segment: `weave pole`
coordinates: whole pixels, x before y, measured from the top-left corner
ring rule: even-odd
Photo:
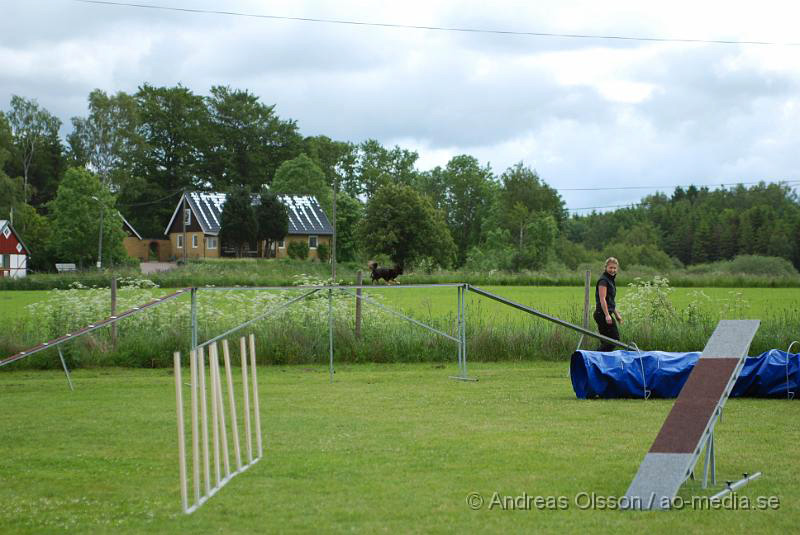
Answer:
[[[247,367],[247,353],[245,337],[240,337],[240,350],[243,385],[243,390],[244,418],[246,441],[248,460],[248,464],[253,463],[253,456],[251,430],[250,419],[250,412],[249,393]]]
[[[230,355],[228,342],[227,339],[223,341],[223,354],[228,390],[230,416],[235,456],[237,465],[237,471],[242,470],[242,464],[239,439],[239,435],[233,388],[233,382],[230,361]]]
[[[182,389],[181,364],[181,356],[179,352],[174,352],[174,370],[176,393],[177,426],[178,434],[179,462],[180,487],[182,508],[185,513],[188,509],[188,499],[185,438]]]
[[[225,479],[229,478],[231,474],[230,466],[228,442],[227,435],[227,427],[225,417],[225,411],[222,392],[222,384],[219,365],[219,361],[218,348],[216,342],[211,346],[214,374],[216,395],[215,402],[217,407],[218,415],[219,430],[221,438],[222,456],[225,474]]]
[[[200,409],[202,441],[203,467],[203,471],[206,495],[210,494],[211,490],[210,458],[209,453],[208,416],[205,370],[205,355],[204,348],[200,347],[198,354],[198,368],[201,410]]]
[[[211,396],[212,437],[215,481],[215,487],[220,486],[221,476],[220,441],[220,435],[219,420],[217,400],[217,382],[215,377],[214,362],[215,351],[214,345],[210,345],[208,350],[209,366],[209,378],[211,385],[210,391]]]
[[[250,354],[252,381],[254,417],[255,419],[255,427],[258,455],[259,459],[263,454],[259,405],[260,405],[258,389],[256,361],[255,340],[254,334],[249,335]]]
[[[192,413],[191,417],[192,437],[193,479],[194,495],[195,503],[199,503],[200,497],[200,455],[199,444],[198,421],[198,391],[197,352],[193,349],[190,354],[191,392],[191,407]]]

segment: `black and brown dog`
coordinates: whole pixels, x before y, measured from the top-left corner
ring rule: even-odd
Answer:
[[[378,263],[374,261],[371,261],[367,263],[371,273],[372,284],[373,284],[381,279],[385,280],[387,284],[393,283],[399,284],[396,279],[398,276],[403,274],[403,269],[401,265],[396,265],[392,268],[379,267]]]

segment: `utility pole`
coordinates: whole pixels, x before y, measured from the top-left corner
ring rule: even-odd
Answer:
[[[185,266],[187,259],[187,249],[186,222],[186,192],[187,191],[183,190],[181,206],[182,227],[183,239],[183,262]]]
[[[332,276],[332,283],[336,284],[336,229],[337,197],[337,188],[338,180],[334,177],[333,190],[333,204],[332,215],[333,219],[332,226],[333,230],[331,252]]]
[[[103,227],[103,223],[105,207],[101,200],[95,196],[90,197],[97,202],[100,206],[101,210],[100,215],[99,240],[98,247],[98,259],[96,264],[98,269],[102,269],[102,247]]]

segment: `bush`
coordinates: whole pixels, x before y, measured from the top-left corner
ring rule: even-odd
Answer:
[[[305,242],[297,242],[293,241],[288,244],[287,252],[290,258],[301,260],[307,259],[309,254],[309,245]]]
[[[779,257],[773,257],[750,255],[743,255],[735,257],[730,263],[729,268],[729,273],[736,273],[773,276],[798,275],[798,272],[789,260]]]
[[[330,247],[326,244],[322,243],[318,243],[317,250],[317,255],[321,263],[328,262],[330,258]]]

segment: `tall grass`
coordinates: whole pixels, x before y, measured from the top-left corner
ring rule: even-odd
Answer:
[[[621,327],[623,342],[635,342],[642,350],[693,351],[702,349],[719,319],[747,318],[748,305],[736,294],[712,307],[700,306],[700,300],[710,298],[700,295],[681,309],[671,304],[671,288],[665,278],[636,281],[621,303],[629,320]],[[169,367],[173,351],[188,351],[191,341],[191,309],[188,295],[140,313],[119,323],[116,346],[112,342],[109,328],[81,337],[63,347],[70,367],[118,366],[141,367]],[[365,303],[360,338],[355,337],[354,297],[343,292],[333,292],[335,361],[339,363],[379,362],[455,362],[457,350],[455,343]],[[467,308],[468,360],[477,361],[566,360],[576,348],[580,334],[531,316],[529,321],[504,319],[483,309],[480,303]],[[254,332],[258,340],[259,362],[273,364],[327,364],[329,356],[327,295],[317,294],[255,323],[246,333]],[[24,319],[6,321],[0,337],[0,355],[8,355],[86,325],[107,314],[107,290],[77,287],[67,290],[54,290],[49,300],[28,307],[31,313]],[[198,308],[198,338],[201,343],[275,307],[301,291],[272,293],[244,290],[204,292]],[[800,332],[800,311],[793,307],[767,312],[750,350],[752,355],[774,348],[784,349]],[[131,279],[119,290],[119,310],[124,310],[165,292],[144,281]],[[455,337],[457,320],[453,314],[435,315],[420,308],[415,318]],[[60,365],[53,349],[6,367],[51,368]],[[574,305],[551,309],[551,313],[573,323],[581,324],[582,307]],[[582,348],[593,349],[598,343],[587,337]],[[307,283],[323,282],[307,278],[295,278],[295,282]]]

